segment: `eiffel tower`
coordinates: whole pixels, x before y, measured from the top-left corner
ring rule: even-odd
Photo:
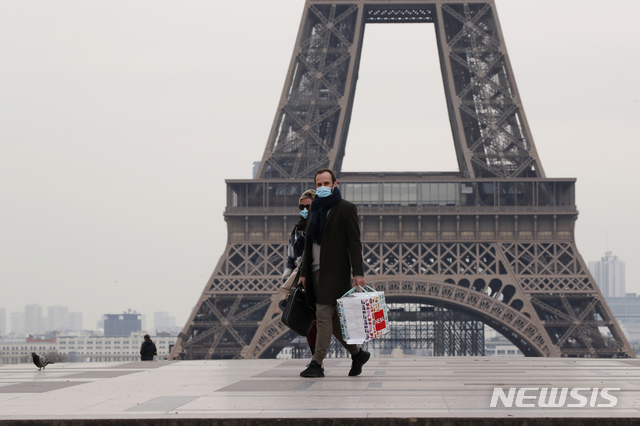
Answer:
[[[574,226],[578,213],[575,203],[575,179],[546,178],[521,103],[493,0],[307,0],[285,85],[256,179],[227,181],[227,205],[224,215],[229,233],[226,248],[170,354],[173,359],[246,358],[273,357],[295,337],[280,321],[277,296],[284,267],[286,241],[296,219],[295,212],[300,194],[313,186],[313,175],[318,168],[330,168],[337,172],[342,196],[358,205],[367,282],[385,293],[388,301],[433,303],[480,319],[512,341],[526,356],[569,357],[635,357],[576,247]],[[365,25],[387,23],[434,23],[446,100],[459,169],[458,173],[341,173],[355,92]]]

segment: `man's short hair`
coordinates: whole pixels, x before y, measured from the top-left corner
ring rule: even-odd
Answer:
[[[149,334],[145,334],[144,337],[145,341],[147,339],[150,339],[150,335]]]
[[[321,169],[317,170],[314,176],[314,183],[317,176],[317,175],[322,173],[327,172],[331,175],[333,185],[336,181],[337,180],[335,175],[333,171],[331,169],[323,168],[325,169]]]

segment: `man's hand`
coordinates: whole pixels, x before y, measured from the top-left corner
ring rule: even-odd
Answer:
[[[352,287],[359,286],[363,287],[366,285],[365,278],[362,276],[357,276],[353,278]]]
[[[305,283],[305,277],[300,277],[299,282],[299,283],[303,285],[303,288],[306,288]]]

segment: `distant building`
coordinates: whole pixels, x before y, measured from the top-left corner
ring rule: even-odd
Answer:
[[[121,314],[107,314],[103,316],[104,326],[104,337],[120,337],[125,336],[127,337],[133,333],[138,332],[142,330],[141,326],[142,326],[141,314],[135,313],[125,313]]]
[[[612,297],[625,297],[625,262],[619,260],[617,256],[612,255],[612,251],[607,251],[600,261],[589,261],[588,267],[602,293],[605,298]]]
[[[67,306],[49,306],[47,309],[47,318],[48,322],[47,331],[56,331],[60,332],[65,331],[69,329],[69,314]]]
[[[11,332],[18,335],[25,335],[25,317],[24,312],[12,312],[10,316],[11,320]]]
[[[154,313],[154,328],[156,332],[171,332],[175,331],[176,327],[176,319],[168,313],[163,311]]]
[[[522,352],[506,338],[500,335],[500,336],[487,340],[485,340],[485,356],[525,356]]]
[[[617,321],[629,325],[640,325],[640,297],[638,297],[636,293],[627,293],[625,297],[610,297],[605,299],[608,305]]]
[[[634,293],[628,293],[625,297],[605,298],[608,305],[617,321],[620,325],[627,338],[631,342],[640,342],[640,298]]]
[[[69,355],[71,360],[86,362],[105,362],[140,361],[140,347],[143,341],[144,332],[138,332],[127,336],[110,337],[106,336],[62,336],[58,337],[58,353],[65,355]],[[176,341],[176,336],[151,336],[152,341],[156,344],[158,354],[155,360],[162,360],[167,359],[170,352],[170,348]]]
[[[147,315],[145,314],[141,314],[141,326],[140,330],[146,330],[150,329],[147,327]]]
[[[74,331],[80,331],[84,329],[83,324],[83,313],[81,312],[70,312],[69,315],[69,330]]]
[[[2,307],[0,307],[0,337],[5,336],[7,333],[7,323],[6,308]]]
[[[40,333],[43,331],[42,326],[43,325],[42,306],[35,304],[25,306],[24,317],[24,321],[25,333],[35,335]]]
[[[31,362],[30,352],[35,352],[43,355],[57,350],[56,338],[48,339],[21,338],[23,339],[4,339],[0,340],[0,364],[18,364]]]

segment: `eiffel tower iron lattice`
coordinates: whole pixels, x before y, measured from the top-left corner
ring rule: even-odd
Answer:
[[[526,120],[501,31],[494,1],[408,0],[307,0],[285,85],[256,179],[227,181],[227,207],[224,214],[228,230],[227,247],[192,312],[170,355],[182,359],[273,357],[295,337],[280,321],[277,295],[284,267],[286,239],[296,219],[292,214],[302,192],[312,186],[315,170],[327,167],[338,172],[342,196],[358,205],[367,281],[385,293],[388,300],[433,303],[474,316],[505,335],[527,356],[635,357],[576,247],[573,228],[578,214],[575,203],[575,179],[552,179],[545,176]],[[458,173],[340,173],[355,93],[365,25],[380,23],[432,23],[435,29],[446,99],[459,169]]]

